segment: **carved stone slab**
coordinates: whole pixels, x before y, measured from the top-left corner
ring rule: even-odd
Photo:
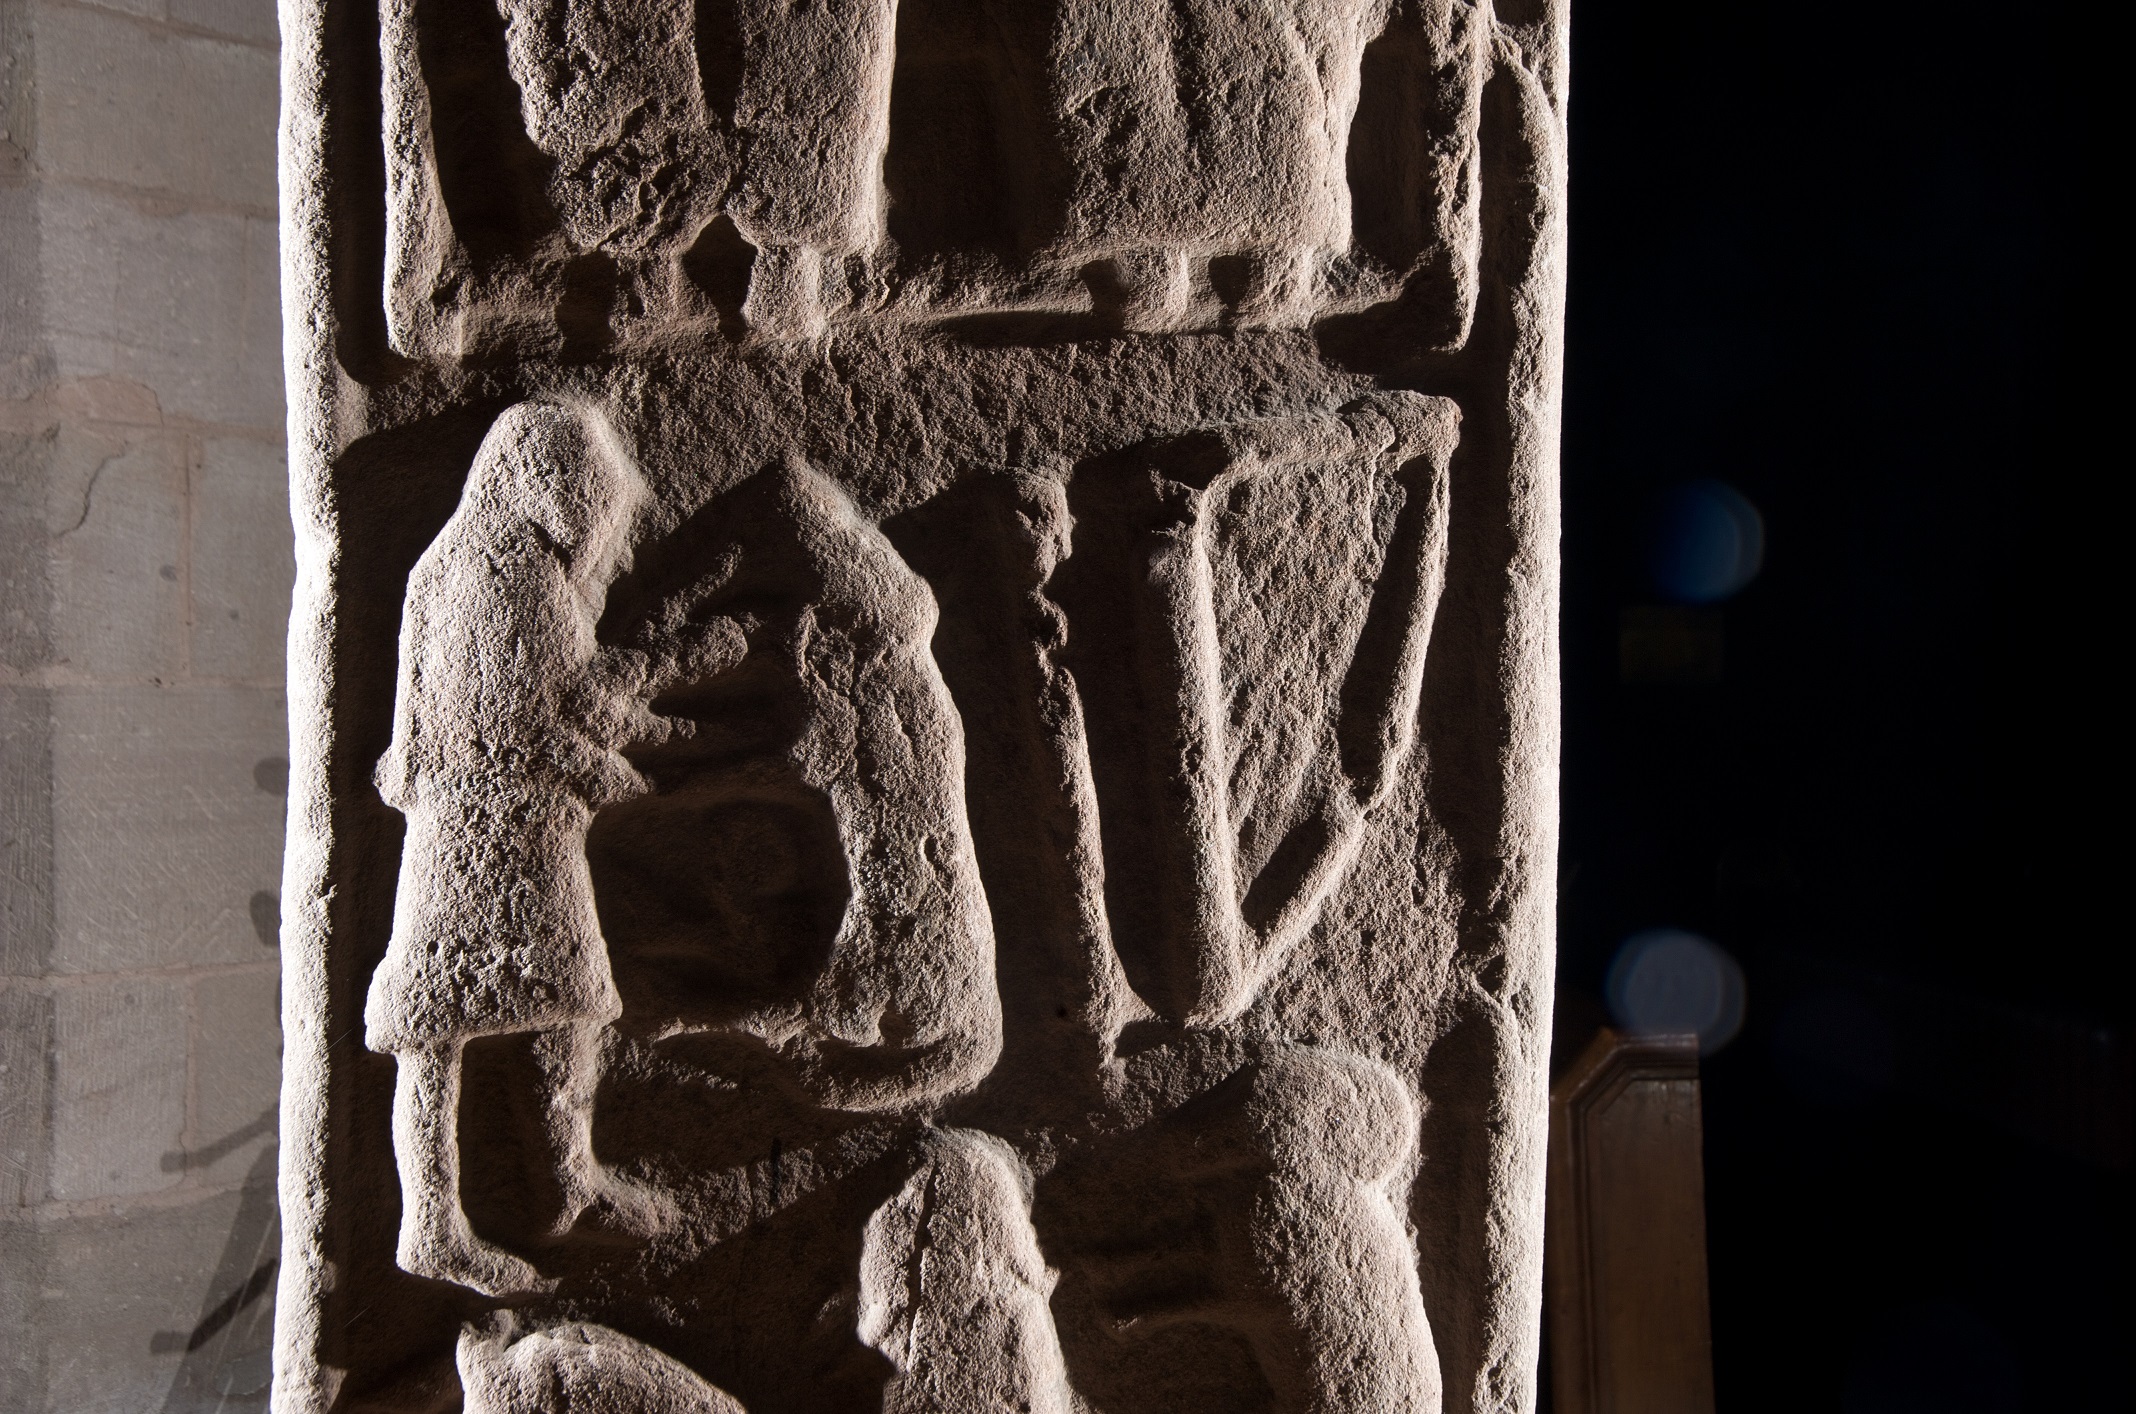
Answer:
[[[881,1411],[915,1414],[1529,1410],[1536,1367],[1555,825],[1556,437],[1562,285],[1565,13],[1544,0],[634,0],[292,0],[285,4],[283,178],[298,587],[293,639],[278,1410],[298,1411]]]

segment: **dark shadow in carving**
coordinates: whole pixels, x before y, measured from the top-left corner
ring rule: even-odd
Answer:
[[[562,337],[561,357],[571,362],[595,356],[611,346],[614,339],[612,321],[619,291],[619,271],[616,261],[604,252],[591,252],[574,257],[564,268],[562,291],[556,311],[556,321]]]
[[[468,1043],[462,1053],[461,1092],[458,1121],[461,1156],[461,1204],[477,1236],[515,1250],[545,1246],[565,1209],[566,1194],[548,1158],[543,1136],[542,1098],[548,1087],[531,1032],[479,1038]]]
[[[680,259],[683,275],[713,305],[722,334],[739,339],[747,329],[742,307],[747,297],[756,251],[727,216],[721,216],[708,223]]]
[[[416,17],[420,62],[429,97],[440,188],[455,233],[477,263],[528,256],[541,239],[557,229],[558,219],[544,189],[555,162],[534,145],[522,124],[520,91],[509,74],[504,18],[491,0],[417,0]]]
[[[352,377],[369,382],[384,381],[402,365],[390,348],[385,309],[387,184],[384,144],[379,6],[354,0],[328,0],[323,21],[324,45],[337,59],[327,70],[327,149],[330,294],[334,310],[335,358]]]
[[[923,263],[946,256],[987,254],[1006,261],[1029,249],[1040,233],[1038,155],[1029,137],[1044,130],[1031,85],[1045,83],[1032,52],[1043,54],[1044,33],[1025,33],[1044,18],[1044,5],[1004,6],[997,0],[907,0],[899,6],[885,178],[890,199],[889,232],[907,258]]]
[[[1493,7],[1494,16],[1502,23],[1509,25],[1528,25],[1543,21],[1551,11],[1547,0],[1497,0]]]
[[[1207,265],[1207,274],[1213,292],[1227,308],[1235,308],[1251,293],[1255,278],[1255,258],[1246,255],[1226,254],[1211,257]],[[1097,268],[1109,270],[1109,265]]]
[[[1359,248],[1396,271],[1407,270],[1432,241],[1433,197],[1425,187],[1438,81],[1430,45],[1412,24],[1398,18],[1363,50],[1358,107],[1348,138],[1347,173],[1352,205],[1353,238]]]
[[[742,1400],[751,1411],[823,1414],[878,1408],[890,1365],[856,1335],[857,1277],[865,1219],[910,1172],[902,1129],[855,1127],[852,1117],[793,1108],[774,1086],[707,1087],[696,1064],[667,1058],[672,1042],[620,1055],[597,1098],[595,1141],[604,1159],[726,1215],[715,1239],[677,1253],[650,1291],[602,1304],[602,1321],[660,1348]],[[601,1268],[586,1273],[613,1294]]]
[[[1380,379],[1383,385],[1450,393],[1459,391],[1473,364],[1466,350],[1447,348],[1461,336],[1459,312],[1447,296],[1443,272],[1430,262],[1407,282],[1398,298],[1361,311],[1331,316],[1316,322],[1311,331],[1321,356],[1339,369]]]
[[[657,1040],[626,1038],[607,1061],[594,1106],[594,1145],[601,1158],[673,1192],[696,1195],[722,1182],[738,1182],[744,1191],[737,1220],[753,1223],[780,1209],[800,1188],[790,1174],[797,1164],[813,1163],[818,1147],[837,1142],[860,1124],[854,1117],[795,1102],[789,1089],[750,1073],[745,1055],[717,1032],[690,1032]],[[781,1182],[773,1189],[775,1156]],[[736,1078],[707,1083],[707,1075]]]
[[[627,1017],[672,1017],[699,1025],[717,1025],[753,1008],[793,997],[826,965],[850,894],[842,848],[827,800],[798,781],[766,781],[761,771],[683,773],[672,765],[662,768],[659,793],[610,807],[599,814],[587,841],[596,897]],[[720,715],[737,710],[732,700]]]
[[[1252,881],[1240,906],[1241,915],[1249,926],[1260,931],[1274,924],[1289,901],[1307,886],[1314,866],[1332,844],[1332,833],[1324,816],[1309,815],[1289,830]],[[1242,827],[1241,842],[1246,843],[1246,831]]]
[[[744,66],[743,36],[736,0],[696,0],[693,9],[695,53],[701,94],[706,110],[715,124],[726,124],[734,113],[743,80]]]
[[[1420,1143],[1433,1169],[1431,1185],[1419,1184],[1410,1201],[1410,1217],[1416,1231],[1420,1281],[1448,1378],[1447,1408],[1473,1407],[1471,1362],[1487,1348],[1478,1293],[1457,1274],[1481,1270],[1491,1233],[1483,1220],[1494,1178],[1490,1137],[1493,1124],[1486,1086],[1505,1064],[1488,1019],[1465,1007],[1454,1028],[1435,1042],[1427,1057],[1419,1085],[1433,1098],[1420,1123]]]
[[[1117,320],[1102,311],[1095,314],[1035,311],[974,313],[943,320],[934,327],[939,335],[966,347],[988,349],[1017,349],[1055,346],[1113,337],[1117,334]]]

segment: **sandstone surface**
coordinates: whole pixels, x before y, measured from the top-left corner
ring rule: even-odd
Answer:
[[[1536,1368],[1556,800],[1557,405],[1562,304],[1565,11],[1546,0],[395,0],[287,0],[282,178],[298,583],[293,621],[277,1409],[509,1414],[1528,1411]]]

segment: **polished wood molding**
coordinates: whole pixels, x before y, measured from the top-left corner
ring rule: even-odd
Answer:
[[[1546,1251],[1546,1288],[1554,1414],[1714,1414],[1704,1218],[1700,1092],[1695,1036],[1626,1036],[1604,1029],[1552,1089]]]

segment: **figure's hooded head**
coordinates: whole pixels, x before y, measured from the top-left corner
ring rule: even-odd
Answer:
[[[595,415],[555,404],[528,402],[509,407],[493,424],[478,453],[472,471],[471,496],[537,528],[574,573],[589,569],[588,552],[602,559],[637,503],[639,486],[611,431]]]

